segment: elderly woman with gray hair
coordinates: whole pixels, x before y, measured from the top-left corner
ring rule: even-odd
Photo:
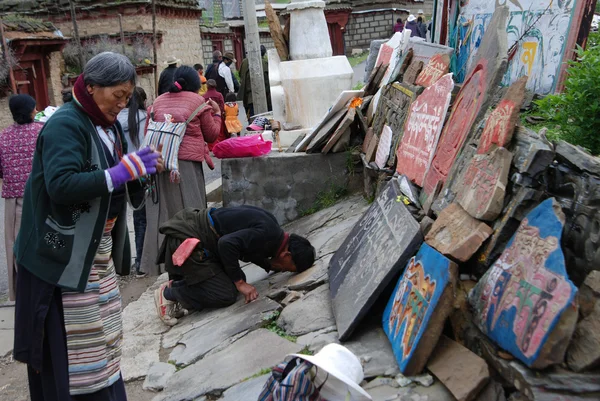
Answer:
[[[147,147],[129,155],[122,131],[116,120],[118,114],[126,105],[135,87],[136,71],[124,55],[106,52],[94,57],[88,62],[73,88],[73,101],[64,105],[49,119],[40,133],[33,159],[32,171],[24,193],[22,223],[15,247],[15,253],[18,265],[14,355],[15,359],[28,365],[29,388],[32,401],[96,400],[126,401],[126,394],[120,370],[122,338],[121,298],[116,277],[116,272],[127,273],[130,261],[126,216],[127,195],[143,189],[139,178],[162,170],[162,160],[159,153]]]

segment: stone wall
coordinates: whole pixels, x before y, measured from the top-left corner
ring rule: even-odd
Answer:
[[[324,155],[320,154],[292,153],[279,153],[275,151],[265,157],[230,159],[222,159],[223,205],[228,206],[250,205],[264,208],[275,215],[281,225],[301,217],[302,213],[313,207],[318,195],[333,189],[349,185],[349,176],[346,172],[348,157],[347,153],[340,153]]]
[[[192,65],[203,60],[203,52],[200,35],[199,20],[194,17],[169,17],[158,15],[156,19],[157,30],[163,32],[162,40],[157,49],[159,75],[165,67],[163,62],[171,55],[181,59],[183,64]],[[80,36],[97,35],[119,32],[118,18],[81,19],[77,21]],[[138,15],[123,15],[122,22],[124,31],[152,31],[152,22],[151,13]],[[55,22],[56,27],[66,36],[73,36],[73,26],[71,21]],[[149,99],[153,99],[153,91],[148,93]]]
[[[349,52],[353,49],[361,48],[368,49],[369,45],[372,40],[388,38],[392,36],[393,29],[396,19],[400,17],[405,19],[407,14],[403,12],[387,10],[380,11],[353,13],[350,16],[349,21],[346,27],[345,37],[346,47],[346,51]]]
[[[10,96],[5,97],[0,98],[0,131],[3,130],[14,123],[9,107],[8,101]]]
[[[146,104],[150,104],[150,99],[154,99],[155,89],[155,82],[153,73],[148,73],[144,74],[138,74],[137,79],[137,86],[143,88],[147,95],[149,100]]]

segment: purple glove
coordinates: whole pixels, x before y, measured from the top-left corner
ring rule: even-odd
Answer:
[[[128,182],[147,175],[156,173],[156,168],[160,154],[153,151],[150,147],[146,147],[138,151],[124,155],[119,164],[107,170],[112,180],[113,186],[116,189]]]

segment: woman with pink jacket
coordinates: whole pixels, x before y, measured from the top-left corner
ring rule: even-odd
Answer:
[[[24,190],[26,182],[32,169],[32,162],[38,135],[44,124],[34,122],[34,117],[36,113],[36,101],[30,96],[26,94],[12,96],[9,100],[9,107],[15,123],[0,133],[0,177],[2,181],[2,196],[5,200],[5,245],[8,274],[9,300],[14,302],[16,295],[16,281],[17,267],[14,260],[13,247],[20,228]]]
[[[178,183],[171,182],[169,172],[158,174],[154,189],[154,199],[147,199],[147,225],[144,246],[144,254],[141,261],[141,267],[146,273],[159,274],[159,268],[156,263],[157,253],[163,239],[158,230],[160,226],[185,207],[206,208],[206,190],[202,163],[206,162],[209,168],[214,169],[214,165],[210,157],[207,144],[215,141],[220,133],[221,125],[221,115],[218,105],[213,101],[206,102],[204,98],[198,94],[201,85],[198,73],[190,66],[181,66],[175,71],[173,84],[170,91],[157,98],[149,111],[153,116],[153,120],[160,122],[165,121],[165,114],[170,114],[175,122],[185,122],[201,104],[208,103],[189,123],[179,149],[178,160],[180,179]]]

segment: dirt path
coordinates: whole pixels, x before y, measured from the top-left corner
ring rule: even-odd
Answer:
[[[13,361],[11,356],[0,358],[0,392],[2,400],[19,401],[29,401],[29,394],[27,380],[27,372],[26,365]],[[119,282],[122,298],[123,308],[133,301],[137,300],[141,295],[151,284],[155,282],[156,277],[152,277],[136,278],[135,276],[119,277]],[[142,382],[133,382],[126,385],[128,401],[145,401],[149,400],[148,393],[141,390]]]

